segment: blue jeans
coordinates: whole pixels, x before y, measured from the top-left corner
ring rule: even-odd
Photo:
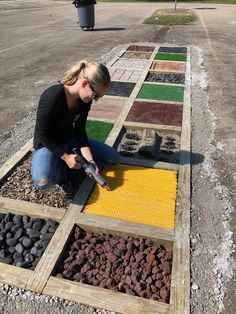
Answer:
[[[58,157],[45,147],[35,150],[32,162],[31,169],[32,180],[33,180],[35,187],[46,190],[54,184],[59,184],[66,180],[69,169],[65,162]],[[92,152],[93,158],[96,160],[100,160],[105,164],[114,164],[118,163],[120,158],[120,154],[116,150],[105,144],[98,141],[89,139],[89,146]],[[72,148],[77,148],[76,141],[74,139],[65,144],[60,146],[68,153],[73,153]],[[47,183],[43,185],[39,183],[44,179]],[[77,152],[80,152],[79,148]]]

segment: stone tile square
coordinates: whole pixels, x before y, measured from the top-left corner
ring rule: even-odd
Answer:
[[[165,104],[160,103],[156,103],[140,101],[135,101],[132,106],[128,115],[126,119],[126,121],[136,122],[147,123],[159,124],[163,124],[164,115],[165,109]]]
[[[151,55],[151,53],[149,52],[143,52],[131,51],[127,51],[122,54],[121,58],[126,58],[141,59],[150,59]]]
[[[178,73],[185,73],[185,63],[176,62],[160,61],[154,61],[152,64],[150,69],[158,71],[167,72],[167,73],[171,72]]]
[[[161,47],[158,50],[158,52],[175,53],[187,53],[187,48],[185,47]]]
[[[152,46],[150,46],[132,45],[128,47],[127,51],[142,51],[151,52],[156,48]]]
[[[139,101],[135,101],[132,106],[126,120],[127,121],[145,123],[161,124],[168,125],[172,125],[181,126],[182,122],[182,106],[171,104],[159,103],[153,102]]]
[[[133,90],[135,85],[135,83],[127,82],[119,82],[111,81],[111,83],[109,89],[107,93],[107,95],[113,96],[128,97],[129,97]]]
[[[136,69],[143,70],[146,66],[148,62],[147,60],[137,60],[131,59],[133,60],[127,59],[119,59],[112,65],[115,67],[119,68],[132,69]]]
[[[94,118],[98,118],[112,120],[116,120],[119,116],[122,110],[127,103],[129,99],[117,99],[105,98],[105,97],[98,100],[99,101],[94,101],[92,104],[91,109],[89,113],[89,117]]]
[[[109,71],[111,76],[111,80],[114,81],[131,82],[137,82],[139,79],[142,73],[142,71],[138,70],[127,69],[123,69],[117,68],[118,69],[113,68],[113,72]]]

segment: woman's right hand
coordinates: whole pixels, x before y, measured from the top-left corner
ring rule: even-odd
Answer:
[[[76,154],[68,154],[66,153],[61,156],[62,161],[63,160],[64,160],[70,169],[80,169],[82,167],[81,164],[76,161]]]

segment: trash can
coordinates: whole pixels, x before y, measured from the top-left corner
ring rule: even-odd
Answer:
[[[77,9],[78,17],[78,22],[82,30],[86,30],[90,31],[93,30],[95,22],[94,5],[96,4],[96,0],[75,0],[71,3],[73,3]]]

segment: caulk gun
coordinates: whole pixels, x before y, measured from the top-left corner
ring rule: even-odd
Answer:
[[[73,151],[76,155],[76,161],[84,168],[86,173],[90,175],[93,179],[105,189],[108,190],[110,190],[110,188],[107,181],[99,174],[96,173],[96,168],[94,164],[90,162],[86,162],[83,157],[78,154],[76,148],[73,148]]]

